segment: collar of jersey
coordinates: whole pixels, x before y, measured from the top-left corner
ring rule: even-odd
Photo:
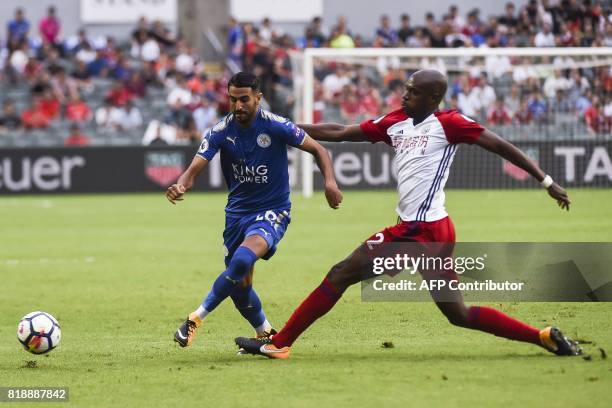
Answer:
[[[235,124],[236,129],[238,130],[239,134],[249,131],[253,130],[256,128],[256,124],[257,120],[261,117],[261,106],[258,110],[252,123],[249,127],[245,128],[240,125],[237,121],[234,122]]]

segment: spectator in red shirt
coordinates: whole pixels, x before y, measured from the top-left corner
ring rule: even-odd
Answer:
[[[605,118],[602,111],[600,102],[599,97],[595,96],[594,95],[591,106],[586,109],[584,115],[588,133],[592,135],[603,132],[605,127]]]
[[[77,94],[77,96],[70,100],[66,107],[66,119],[70,121],[81,123],[89,121],[91,118],[92,112],[88,105],[81,99],[80,95]]]
[[[70,134],[65,138],[64,142],[65,146],[86,146],[90,144],[89,137],[83,133],[81,131],[78,125],[75,123],[70,126]]]
[[[61,108],[61,103],[56,97],[54,93],[50,88],[46,88],[38,102],[40,111],[41,110],[51,121],[59,116]]]
[[[43,73],[44,68],[42,64],[34,58],[30,58],[26,64],[24,70],[23,74],[26,80],[33,82],[35,80]]]
[[[490,125],[506,125],[512,122],[509,111],[504,105],[503,99],[498,99],[495,103],[489,110],[487,114],[487,120]]]
[[[125,88],[133,97],[140,98],[144,98],[146,94],[146,86],[142,77],[142,74],[138,71],[133,71],[129,76],[124,83]]]
[[[358,98],[355,92],[349,92],[348,95],[343,98],[340,106],[340,110],[342,118],[347,122],[355,122],[360,116],[362,112],[360,103]]]
[[[59,20],[56,16],[56,11],[55,7],[51,6],[48,9],[46,17],[40,20],[39,25],[39,30],[43,41],[52,44],[56,44],[61,28],[61,24]]]
[[[23,125],[25,129],[43,129],[48,127],[51,120],[49,116],[43,111],[42,106],[42,94],[34,94],[33,99],[31,107],[22,112],[21,119]]]
[[[360,87],[364,91],[359,95],[360,103],[360,108],[361,112],[367,116],[372,117],[380,116],[381,99],[380,95],[377,89],[373,87],[371,83],[367,79],[365,84]]]
[[[522,125],[526,125],[532,123],[533,117],[531,110],[529,108],[529,103],[527,98],[524,98],[521,103],[519,108],[514,115],[514,120],[516,124]]]
[[[128,100],[132,99],[132,95],[126,88],[121,81],[116,81],[112,88],[106,96],[106,99],[111,101],[112,104],[116,106],[124,106]]]

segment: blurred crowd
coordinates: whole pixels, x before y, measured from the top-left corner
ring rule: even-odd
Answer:
[[[612,118],[612,85],[610,62],[592,66],[581,66],[579,60],[568,58],[526,58],[489,57],[469,59],[424,58],[417,61],[379,58],[372,62],[350,63],[315,61],[315,100],[313,113],[315,120],[354,122],[400,107],[403,84],[409,73],[420,68],[435,68],[448,75],[452,83],[445,102],[446,107],[455,108],[490,125],[516,125],[528,129],[528,125],[548,126],[561,123],[571,135],[584,131],[594,135],[610,133]],[[228,39],[230,58],[245,68],[253,71],[264,79],[264,92],[274,110],[290,117],[295,101],[290,51],[308,47],[354,48],[359,47],[462,48],[533,47],[612,47],[612,6],[588,0],[532,0],[524,6],[518,8],[511,2],[506,3],[497,16],[483,17],[478,9],[462,11],[454,5],[441,15],[426,13],[424,26],[412,26],[409,14],[394,16],[395,22],[387,15],[380,16],[380,24],[370,36],[351,31],[349,22],[341,15],[328,30],[322,18],[316,17],[305,27],[303,36],[297,38],[285,33],[266,18],[259,24],[232,22]]]
[[[128,38],[92,37],[83,28],[75,34],[63,34],[61,20],[54,7],[49,7],[45,16],[34,27],[22,9],[17,9],[7,27],[5,45],[0,52],[0,81],[2,88],[0,122],[0,144],[16,145],[35,134],[38,143],[76,145],[99,144],[187,144],[199,141],[203,132],[229,111],[226,89],[230,71],[204,62],[180,35],[175,35],[159,21],[140,19]],[[581,131],[581,125],[588,134],[610,134],[612,122],[612,79],[610,62],[587,65],[571,58],[523,57],[490,57],[467,59],[426,58],[420,59],[378,58],[370,62],[356,63],[317,61],[315,65],[314,121],[356,122],[399,107],[405,79],[414,70],[426,67],[438,69],[449,75],[451,83],[444,104],[493,126],[548,127],[552,133],[561,125],[570,136]],[[305,26],[303,36],[295,37],[283,32],[268,17],[260,23],[229,21],[226,53],[235,68],[252,71],[262,79],[266,104],[278,114],[292,118],[296,99],[291,52],[307,47],[434,47],[438,48],[477,47],[612,47],[612,18],[610,8],[591,0],[532,0],[520,8],[508,2],[497,16],[484,18],[477,9],[464,11],[453,5],[442,15],[427,14],[424,26],[412,26],[409,14],[380,17],[380,26],[372,33],[355,33],[350,28],[350,22],[340,15],[329,29],[319,16]]]
[[[199,141],[201,133],[216,123],[220,115],[227,113],[228,103],[225,90],[228,75],[225,71],[208,72],[202,60],[180,37],[176,37],[158,21],[149,22],[142,17],[128,39],[116,39],[111,36],[91,37],[83,28],[75,35],[63,36],[61,22],[55,7],[49,7],[45,17],[33,28],[23,9],[17,9],[12,20],[7,25],[6,47],[0,53],[1,82],[3,90],[0,120],[0,141],[12,137],[13,144],[20,145],[20,138],[26,138],[33,134],[50,139],[48,144],[58,144],[52,137],[58,133],[66,145],[109,144],[130,144],[143,142],[159,144],[185,144]]]

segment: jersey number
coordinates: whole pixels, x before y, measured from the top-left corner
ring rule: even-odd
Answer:
[[[266,214],[260,214],[256,217],[256,221],[263,221],[264,219],[269,222],[273,225],[277,220],[277,215],[271,210],[269,210],[264,213]]]
[[[272,227],[276,229],[282,222],[285,217],[289,216],[289,213],[286,211],[282,211],[282,213],[277,214],[271,210],[267,210],[264,214],[260,214],[256,217],[256,221],[268,221]]]

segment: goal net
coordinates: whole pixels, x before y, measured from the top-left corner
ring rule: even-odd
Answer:
[[[294,119],[297,123],[329,122],[355,124],[400,108],[404,81],[416,70],[427,68],[435,69],[447,75],[449,86],[441,108],[459,110],[518,146],[563,184],[572,187],[612,187],[612,48],[495,48],[461,49],[360,48],[356,49],[309,49],[291,54],[295,100]],[[394,188],[393,151],[385,145],[364,143],[325,144],[333,156],[335,173],[342,188],[369,189]],[[533,187],[538,186],[526,173],[501,159],[476,147],[466,146],[459,149],[448,184],[449,188],[510,188]],[[323,185],[309,154],[301,154],[296,157],[296,185],[306,197]]]

